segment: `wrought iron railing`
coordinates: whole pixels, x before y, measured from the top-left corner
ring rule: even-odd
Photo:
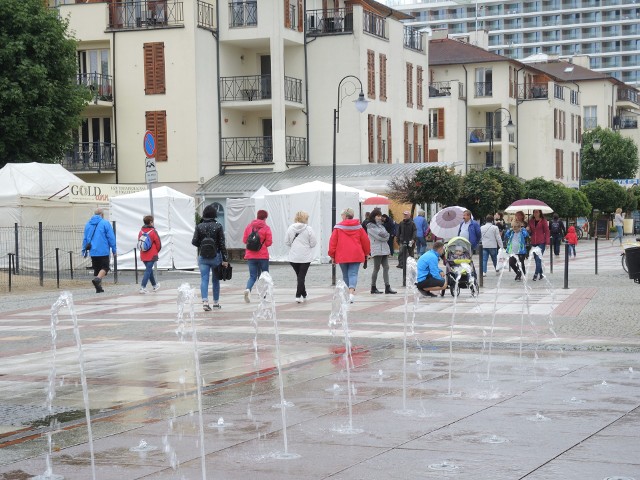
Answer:
[[[306,26],[307,35],[319,35],[345,33],[353,33],[353,11],[351,6],[346,8],[311,10],[307,11],[306,18],[307,25]]]
[[[548,83],[531,83],[529,84],[518,84],[518,98],[527,100],[534,99],[548,99]]]
[[[253,101],[267,99],[271,98],[271,75],[254,75],[252,76],[221,77],[221,101]]]
[[[633,103],[637,105],[640,105],[638,94],[638,92],[634,90],[625,88],[620,88],[617,93],[618,101],[628,101]]]
[[[585,130],[594,129],[597,127],[597,117],[584,117],[584,128]]]
[[[502,128],[482,127],[468,127],[467,129],[468,137],[468,143],[478,143],[494,141],[502,139]]]
[[[100,172],[106,170],[116,170],[116,158],[115,160],[116,145],[111,143],[95,142],[83,142],[73,146],[72,150],[66,153],[61,163],[66,169],[72,172]]]
[[[450,96],[451,94],[450,89],[451,91],[451,86],[449,81],[443,81],[441,82],[431,82],[428,87],[429,93],[429,97]]]
[[[262,136],[260,137],[236,137],[222,138],[222,165],[262,163],[273,163],[272,136]]]
[[[229,3],[229,27],[233,28],[244,27],[255,27],[258,23],[257,1],[253,0],[241,1],[234,0]]]
[[[285,76],[284,92],[285,100],[297,103],[302,103],[302,80],[296,78]]]
[[[307,149],[307,145],[306,138],[300,137],[287,136],[285,139],[286,157],[286,164],[307,164],[307,154],[306,156]]]
[[[217,31],[216,11],[215,6],[204,1],[198,0],[197,3],[197,23],[199,27],[209,30],[213,31]]]
[[[404,47],[418,51],[423,51],[422,33],[416,27],[404,26]]]
[[[109,3],[109,28],[114,30],[127,29],[141,29],[183,25],[184,20],[183,13],[183,2],[175,0],[141,0],[139,1],[130,1],[114,3]]]
[[[383,17],[374,13],[365,10],[363,13],[363,28],[364,32],[371,34],[378,37],[386,39],[387,38],[386,25],[386,19]]]
[[[81,73],[77,74],[77,82],[79,85],[83,85],[89,88],[94,96],[94,100],[113,101],[112,86],[112,76],[103,74],[93,73]]]
[[[620,119],[620,123],[619,125],[620,129],[637,129],[638,127],[638,117],[636,116],[622,116]]]
[[[475,97],[491,97],[492,95],[492,82],[475,82]]]

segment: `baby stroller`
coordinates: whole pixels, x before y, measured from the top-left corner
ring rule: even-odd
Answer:
[[[477,273],[472,258],[472,247],[469,241],[463,237],[454,237],[445,244],[445,256],[447,281],[452,296],[458,296],[461,288],[468,288],[474,298],[479,293]],[[458,281],[456,285],[456,278],[461,275]]]

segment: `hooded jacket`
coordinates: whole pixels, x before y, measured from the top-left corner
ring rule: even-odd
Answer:
[[[260,251],[253,251],[245,249],[244,259],[248,260],[257,259],[269,259],[268,247],[272,245],[272,233],[270,228],[264,220],[254,219],[245,229],[243,236],[243,243],[246,244],[247,240],[253,229],[257,230],[262,244]]]
[[[194,233],[191,244],[199,248],[202,241],[206,236],[213,238],[216,246],[216,251],[222,255],[222,262],[226,262],[228,258],[225,241],[225,237],[222,225],[217,222],[215,218],[209,218],[205,217],[196,227]]]
[[[531,244],[534,245],[549,244],[550,236],[549,225],[547,221],[543,216],[536,224],[535,218],[531,217],[528,223],[528,228],[531,238]]]
[[[512,254],[521,254],[526,255],[527,251],[526,238],[530,236],[527,231],[523,227],[518,234],[513,230],[509,229],[505,234],[505,240],[507,244],[506,248],[506,252],[511,255]],[[518,252],[512,252],[512,239],[514,235],[521,235],[520,236],[520,247]]]
[[[138,239],[144,233],[148,233],[149,238],[151,239],[152,244],[149,250],[145,251],[140,251],[140,258],[142,262],[154,261],[158,260],[159,253],[162,247],[160,238],[155,228],[147,225],[143,225],[138,235]]]
[[[566,235],[565,238],[568,244],[573,245],[577,245],[578,241],[577,235],[574,226],[570,226]]]
[[[298,222],[289,226],[285,236],[285,244],[290,248],[288,256],[289,263],[310,263],[314,257],[313,251],[317,244],[317,240],[312,228],[305,223]]]
[[[114,255],[117,254],[116,239],[113,229],[110,222],[104,219],[99,215],[93,215],[85,226],[82,247],[83,252],[88,242],[92,244],[89,253],[91,257],[102,256],[109,256],[110,250]]]
[[[335,225],[334,229],[330,238],[328,254],[337,264],[346,263],[363,263],[365,258],[370,252],[370,242],[367,234],[362,227],[358,219],[346,219]]]
[[[390,254],[390,250],[388,240],[390,236],[383,223],[369,222],[366,228],[370,243],[371,256],[386,256]]]

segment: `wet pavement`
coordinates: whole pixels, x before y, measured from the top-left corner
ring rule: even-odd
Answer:
[[[234,264],[234,281],[222,283],[221,311],[203,312],[196,294],[195,318],[202,383],[202,444],[196,387],[193,342],[177,338],[177,286],[186,281],[197,287],[197,274],[162,272],[160,292],[140,296],[134,283],[106,284],[106,295],[95,295],[86,290],[73,292],[82,341],[90,407],[96,479],[235,479],[250,475],[256,479],[404,479],[408,478],[531,479],[640,478],[640,444],[636,441],[640,425],[640,320],[636,305],[640,286],[625,278],[616,248],[600,245],[596,277],[593,242],[581,242],[577,260],[570,260],[569,288],[565,289],[559,262],[544,282],[515,283],[508,271],[502,277],[490,272],[477,299],[464,290],[458,298],[415,299],[401,287],[401,269],[390,269],[397,295],[369,295],[370,270],[360,271],[360,289],[348,314],[353,346],[352,362],[347,373],[342,331],[332,332],[328,325],[333,295],[329,266],[311,267],[308,282],[309,302],[294,303],[294,277],[289,265],[272,266],[285,400],[294,404],[286,409],[286,426],[283,430],[273,322],[259,319],[257,333],[252,318],[258,304],[255,290],[249,305],[242,299],[247,266]],[[0,480],[27,479],[45,473],[49,418],[45,404],[52,362],[50,309],[60,292],[36,292],[23,296],[4,296],[0,324]],[[70,480],[93,478],[76,342],[69,310],[61,309],[57,331],[54,412],[59,423],[52,435],[51,472]],[[145,452],[130,451],[143,441],[155,449]],[[348,380],[351,385],[352,415],[349,411]],[[403,346],[405,327],[407,332],[406,363]],[[300,458],[281,459],[283,452]],[[204,449],[205,477],[200,447]]]

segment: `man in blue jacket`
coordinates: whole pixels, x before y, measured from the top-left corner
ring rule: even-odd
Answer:
[[[116,239],[111,223],[104,219],[104,211],[99,207],[85,226],[82,246],[83,256],[90,254],[94,273],[94,278],[92,281],[97,293],[105,292],[101,284],[102,280],[110,270],[110,249],[113,254],[114,258],[117,256]]]
[[[444,292],[447,288],[447,282],[444,276],[444,271],[439,269],[439,261],[444,252],[444,244],[441,240],[433,243],[433,248],[422,255],[417,262],[417,288],[423,295],[431,297],[437,297],[432,291],[441,291],[444,295]]]
[[[420,210],[417,215],[414,219],[414,223],[416,226],[416,243],[418,259],[426,250],[426,233],[428,226],[425,216],[425,211]]]
[[[458,235],[467,239],[471,244],[473,251],[475,255],[477,246],[481,238],[481,231],[478,222],[472,219],[472,213],[468,210],[463,211],[463,221],[460,225]]]

